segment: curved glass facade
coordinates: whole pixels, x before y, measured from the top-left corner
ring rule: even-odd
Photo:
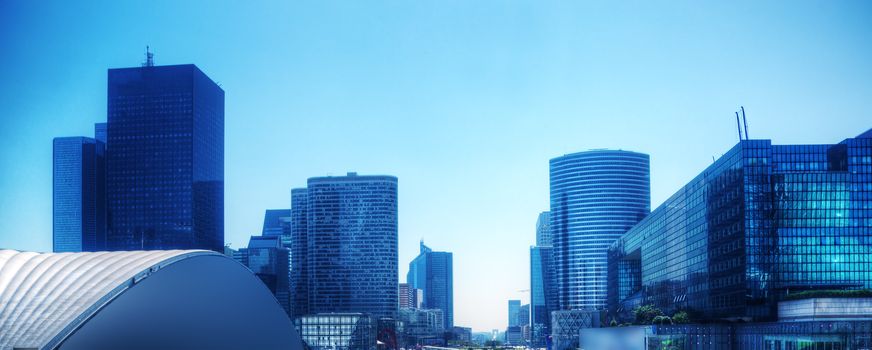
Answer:
[[[307,251],[305,255],[308,281],[308,312],[313,314],[336,312],[359,312],[377,319],[385,317],[396,318],[398,306],[398,253],[397,178],[390,176],[358,176],[351,172],[347,177],[317,177],[308,179],[307,202]]]
[[[611,244],[646,215],[650,210],[650,191],[649,156],[641,153],[616,150],[595,150],[562,156],[550,160],[550,210],[558,304],[560,309],[600,309],[605,307],[607,280],[607,250]]]

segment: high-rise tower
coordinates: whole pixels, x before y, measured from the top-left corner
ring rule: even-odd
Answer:
[[[649,155],[617,150],[596,150],[562,156],[550,160],[550,212],[558,306],[561,310],[582,310],[601,309],[605,307],[607,290],[607,251],[611,244],[646,215],[650,210]]]
[[[206,249],[222,252],[224,240],[223,199],[224,167],[224,91],[194,65],[154,66],[149,64],[142,67],[110,69],[108,73],[107,174],[108,216],[108,249],[115,250],[186,249]]]

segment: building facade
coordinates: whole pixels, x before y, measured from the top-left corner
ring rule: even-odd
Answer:
[[[264,221],[261,235],[266,236],[274,236],[281,237],[282,245],[290,249],[292,244],[291,223],[291,209],[269,209],[265,211],[264,217]]]
[[[110,69],[108,73],[107,149],[112,150],[107,153],[108,248],[112,250],[191,249],[204,249],[222,252],[224,243],[223,191],[224,173],[224,91],[194,65],[148,66],[133,68]]]
[[[607,270],[607,252],[611,244],[646,215],[650,209],[649,157],[645,154],[616,150],[595,150],[562,156],[550,160],[550,213],[556,288],[559,309],[568,310],[601,309],[606,306]]]
[[[770,140],[743,140],[666,201],[649,216],[611,246],[609,262],[609,308],[614,314],[627,309],[627,301],[655,305],[667,313],[682,310],[700,320],[742,320],[766,321],[775,319],[777,302],[791,293],[813,290],[872,289],[872,133],[871,129],[860,136],[832,145],[772,145]]]
[[[529,337],[531,345],[535,347],[545,347],[551,331],[551,311],[557,310],[557,301],[554,274],[552,238],[550,224],[550,212],[541,212],[538,217],[536,223],[536,246],[530,247],[530,290],[531,300],[530,304]]]
[[[291,234],[291,284],[290,282],[292,305],[292,317],[295,318],[308,314],[308,285],[309,281],[308,276],[309,275],[307,254],[308,250],[308,192],[306,188],[291,189],[291,218],[290,222]]]
[[[307,192],[307,222],[305,262],[307,270],[307,280],[296,283],[307,283],[307,314],[354,312],[365,314],[374,319],[389,318],[396,319],[398,304],[397,178],[390,176],[359,176],[355,173],[350,173],[346,176],[309,178]],[[296,224],[296,217],[292,214],[292,220]]]
[[[105,165],[104,142],[85,137],[60,137],[53,140],[53,252],[83,252],[105,250],[106,238]]]
[[[256,276],[261,279],[274,295],[281,306],[290,316],[292,313],[291,305],[290,280],[290,250],[284,247],[279,236],[251,236],[248,246],[243,252],[246,256],[245,263]]]
[[[376,348],[376,328],[371,317],[360,313],[323,313],[319,314],[301,316],[295,320],[295,326],[307,348],[313,350],[372,350]]]
[[[454,326],[453,319],[453,255],[449,252],[434,252],[421,241],[419,254],[409,265],[409,271],[407,275],[407,283],[413,288],[422,290],[423,298],[422,307],[428,309],[441,309],[444,314],[444,329],[450,329]]]
[[[508,300],[508,327],[520,326],[519,317],[521,305],[521,300]]]
[[[536,224],[536,246],[552,246],[552,234],[550,226],[550,212],[546,211],[539,214]]]
[[[411,287],[411,285],[407,283],[399,283],[399,308],[423,308],[423,291],[419,289]]]

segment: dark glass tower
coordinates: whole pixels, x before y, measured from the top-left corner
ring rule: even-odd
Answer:
[[[422,307],[426,309],[438,309],[443,311],[443,317],[444,329],[452,329],[453,325],[453,254],[449,252],[434,252],[421,241],[420,246],[420,253],[409,265],[409,271],[407,275],[407,283],[413,288],[422,290],[423,298]]]
[[[281,244],[280,236],[251,236],[246,252],[247,258],[246,264],[249,268],[257,277],[261,279],[274,295],[279,303],[286,311],[290,316],[291,310],[289,272],[289,257],[290,251]]]
[[[60,137],[53,140],[53,252],[73,252],[96,251],[105,249],[106,236],[105,199],[105,162],[103,142],[88,137]]]
[[[307,248],[306,255],[308,271],[308,313],[353,312],[364,313],[376,319],[386,317],[396,319],[398,306],[397,179],[391,176],[361,176],[349,172],[348,176],[334,177],[317,177],[308,179]]]
[[[777,302],[790,293],[813,290],[872,289],[872,269],[869,264],[872,253],[872,129],[859,136],[830,145],[772,145],[770,140],[743,140],[681,189],[611,246],[609,256],[609,309],[620,315],[641,303],[654,304],[668,314],[677,310],[685,310],[699,320],[776,319]]]
[[[649,158],[647,154],[616,150],[595,150],[562,156],[550,160],[550,211],[558,305],[561,310],[581,310],[602,309],[606,306],[607,278],[607,251],[611,244],[646,215],[650,210]]]
[[[224,165],[224,91],[194,65],[177,65],[173,66],[147,66],[136,68],[110,69],[108,73],[108,148],[107,175],[108,213],[108,248],[112,250],[187,249],[206,249],[222,252],[224,240],[223,199]]]
[[[308,314],[308,277],[309,273],[307,260],[308,246],[308,192],[306,188],[299,188],[291,190],[291,220],[290,224],[291,232],[291,287],[293,314],[294,319]]]

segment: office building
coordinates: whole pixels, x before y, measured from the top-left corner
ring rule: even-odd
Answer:
[[[552,246],[552,235],[550,225],[550,212],[545,211],[539,214],[538,218],[536,222],[536,246]]]
[[[519,318],[518,317],[520,312],[521,302],[520,300],[508,300],[508,326],[511,327],[516,326],[520,326],[519,321],[518,323]]]
[[[517,346],[524,345],[522,331],[521,326],[509,326],[506,330],[505,335],[504,333],[505,338],[504,340],[506,345],[513,346]]]
[[[307,192],[307,222],[305,262],[307,269],[307,281],[297,283],[307,283],[307,313],[345,313],[349,312],[366,314],[376,320],[383,318],[396,318],[398,306],[397,195],[397,178],[390,176],[359,176],[355,173],[350,173],[346,176],[309,178]],[[292,206],[292,221],[295,226],[298,219],[295,215],[297,201]],[[298,235],[294,240],[295,244],[299,239]]]
[[[292,245],[291,222],[291,209],[269,209],[265,211],[264,217],[264,221],[261,235],[266,236],[275,236],[280,237],[283,246],[290,249]]]
[[[221,254],[203,251],[157,251],[78,253],[40,253],[0,250],[0,314],[0,349],[57,349],[61,350],[122,349],[279,349],[302,350],[302,343],[291,322],[271,295],[247,269]]]
[[[290,218],[291,238],[291,284],[290,282],[292,305],[292,317],[295,318],[308,314],[308,274],[309,274],[307,261],[308,243],[308,194],[307,189],[303,188],[291,189],[291,214]]]
[[[522,326],[522,327],[530,324],[530,306],[529,304],[525,304],[520,306],[518,310],[517,319],[517,325]]]
[[[295,326],[307,348],[311,350],[374,350],[376,346],[376,328],[371,317],[361,313],[321,313],[302,316],[295,320]]]
[[[445,332],[449,330],[444,329],[444,315],[441,309],[408,309],[404,308],[399,310],[399,320],[403,325],[403,339],[405,344],[409,346],[420,345],[445,345]]]
[[[142,67],[110,69],[108,73],[107,147],[108,249],[113,250],[202,249],[222,252],[224,244],[224,91],[194,65],[153,66],[150,62]]]
[[[419,289],[411,287],[408,283],[399,283],[399,308],[423,308],[422,301],[423,303],[423,291]]]
[[[85,137],[61,137],[53,140],[53,252],[81,252],[105,250],[106,238],[105,167],[104,142]]]
[[[562,156],[550,160],[550,212],[556,287],[559,310],[576,310],[603,309],[606,304],[607,256],[608,247],[630,228],[641,220],[650,210],[649,156],[645,154],[616,150],[595,150]]]
[[[246,265],[270,290],[275,295],[276,299],[286,312],[291,316],[290,283],[290,250],[284,247],[279,236],[252,236],[247,247],[244,252]]]
[[[550,328],[551,311],[557,310],[554,284],[553,280],[552,247],[548,246],[535,246],[530,248],[531,284],[530,289],[531,293],[530,314],[531,338],[533,345],[538,346],[544,346],[548,335],[550,334]]]
[[[770,140],[743,140],[672,196],[613,245],[610,251],[610,311],[619,312],[640,304],[653,304],[669,314],[678,310],[686,310],[700,320],[728,320],[763,321],[776,319],[776,303],[789,294],[803,291],[872,289],[872,271],[869,258],[872,254],[872,129],[859,136],[830,145],[773,145]]]
[[[407,275],[407,283],[414,288],[422,290],[423,294],[422,307],[428,309],[441,309],[444,314],[444,329],[451,329],[453,325],[453,253],[433,251],[421,241],[419,254],[409,265],[409,271]]]

